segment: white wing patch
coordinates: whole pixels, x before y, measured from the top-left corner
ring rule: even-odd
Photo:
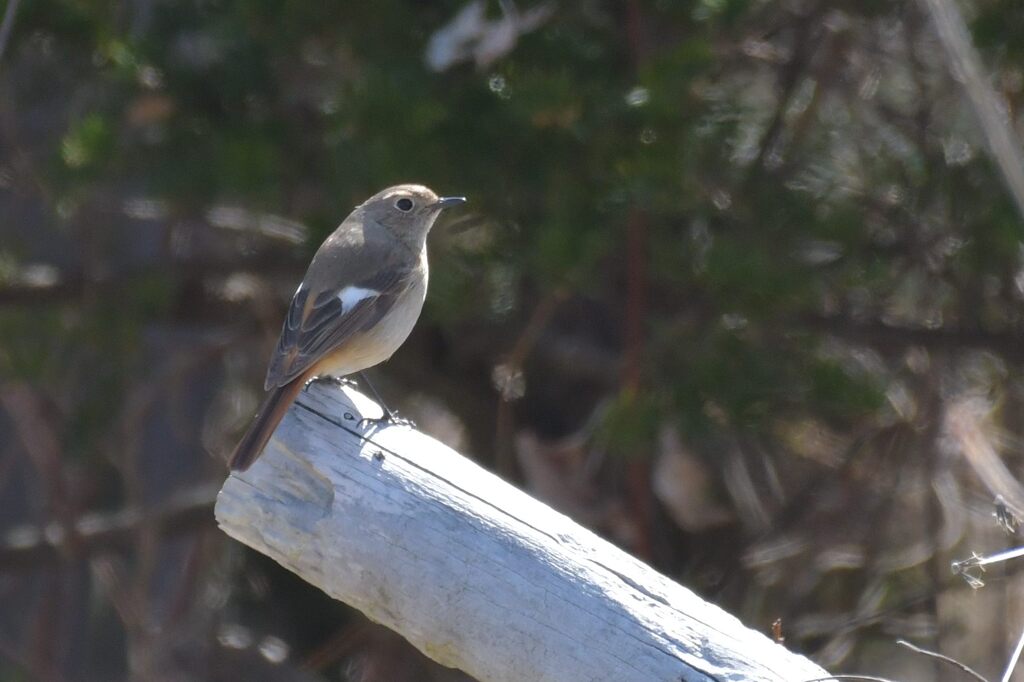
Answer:
[[[354,286],[348,286],[339,291],[337,297],[342,305],[342,312],[348,312],[361,301],[379,296],[380,292],[375,290],[362,288]]]

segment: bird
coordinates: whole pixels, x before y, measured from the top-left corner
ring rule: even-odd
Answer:
[[[264,386],[267,394],[252,423],[230,456],[229,465],[232,471],[246,471],[259,456],[300,390],[312,379],[328,376],[339,378],[365,370],[386,360],[405,342],[421,312],[427,292],[428,268],[426,241],[429,232],[442,210],[465,203],[464,196],[442,197],[421,184],[402,184],[383,189],[355,208],[317,250],[289,305],[278,342],[270,360]],[[385,408],[382,420],[393,421],[394,415]]]

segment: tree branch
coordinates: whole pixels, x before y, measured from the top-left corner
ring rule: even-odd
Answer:
[[[687,682],[738,679],[757,681],[821,678],[823,669],[742,625],[739,621],[429,437],[402,425],[360,428],[361,418],[380,415],[380,408],[352,389],[320,382],[310,386],[288,413],[267,449],[249,471],[232,473],[219,495],[215,513],[222,529],[330,594],[397,632],[432,659],[484,680]]]
[[[184,490],[172,496],[163,504],[151,509],[127,508],[112,513],[83,515],[74,522],[74,553],[86,555],[111,549],[132,542],[139,525],[153,525],[161,535],[171,535],[211,524],[210,514],[216,497],[216,488],[207,484]],[[33,526],[14,527],[6,532],[0,545],[0,570],[35,569],[39,564],[56,562],[71,549],[67,544],[68,534],[60,523],[50,523],[43,527]]]

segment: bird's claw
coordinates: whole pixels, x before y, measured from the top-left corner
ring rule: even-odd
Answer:
[[[411,428],[416,428],[416,424],[412,420],[400,416],[396,413],[389,411],[385,411],[381,417],[365,417],[358,422],[359,428],[364,428],[370,425],[374,425],[379,426],[388,425],[407,426]]]
[[[321,382],[325,383],[332,384],[340,388],[351,386],[356,386],[356,382],[346,376],[320,375],[316,375],[307,380],[303,387],[303,390],[308,390],[312,384]]]

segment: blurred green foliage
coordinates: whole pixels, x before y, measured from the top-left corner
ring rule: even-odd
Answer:
[[[865,453],[895,467],[907,451],[931,453],[953,386],[1009,402],[1019,388],[1000,373],[969,374],[980,352],[1013,366],[1021,333],[1023,225],[918,3],[703,0],[559,3],[550,17],[478,66],[468,59],[436,72],[425,64],[427,46],[464,6],[463,0],[314,3],[283,0],[107,3],[36,0],[22,4],[0,71],[3,236],[0,246],[0,376],[36,386],[52,405],[63,456],[109,477],[111,461],[122,467],[125,423],[152,382],[184,375],[164,347],[175,334],[211,334],[213,351],[195,352],[194,366],[219,368],[213,389],[235,412],[214,423],[166,430],[203,446],[233,439],[260,379],[267,344],[308,257],[351,207],[385,185],[412,181],[471,198],[468,212],[432,235],[431,293],[418,333],[386,371],[451,408],[471,432],[471,448],[489,465],[525,431],[552,439],[581,433],[589,449],[611,452],[592,493],[627,519],[600,517],[599,529],[685,582],[722,596],[756,622],[854,606],[868,573],[749,585],[748,547],[784,532],[803,533],[807,553],[871,536],[886,520],[853,510],[841,529],[828,502],[880,494],[843,460]],[[719,498],[733,497],[732,527],[721,544],[652,518],[650,501],[618,484],[631,465],[657,471],[667,433],[677,434]],[[1024,10],[1013,0],[975,2],[971,30],[1018,130],[1024,86]],[[492,378],[555,291],[566,291],[523,352],[523,399],[502,404]],[[897,577],[886,601],[935,577],[933,563]],[[853,626],[822,633],[809,626],[799,645],[852,636]],[[197,390],[181,402],[211,415],[220,403]],[[736,461],[763,498],[744,507]],[[281,236],[284,224],[307,229],[304,243]],[[514,430],[492,427],[507,408]],[[488,20],[503,19],[498,3],[487,3]],[[658,488],[661,518],[673,502]],[[83,509],[105,506],[83,492]],[[878,464],[884,481],[905,479]],[[811,561],[788,569],[806,578]],[[39,281],[40,263],[58,273]]]

